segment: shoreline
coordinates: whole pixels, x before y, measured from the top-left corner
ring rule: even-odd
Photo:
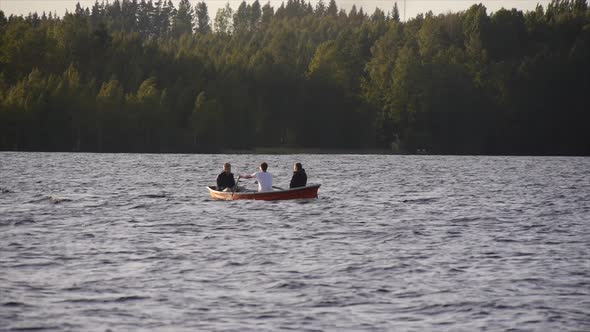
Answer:
[[[62,153],[66,154],[70,153],[91,154],[172,154],[201,155],[208,154],[213,155],[224,154],[229,155],[233,154],[238,155],[244,155],[248,154],[259,155],[302,155],[306,154],[313,155],[384,155],[411,156],[484,156],[507,157],[570,157],[589,158],[590,154],[523,154],[505,153],[487,154],[483,153],[479,154],[436,153],[427,152],[415,153],[410,153],[384,149],[357,149],[315,148],[253,148],[251,149],[225,149],[195,152],[173,151],[164,152],[146,151],[82,151],[60,150],[49,151],[37,150],[0,150],[0,153]]]
[[[400,155],[401,153],[386,149],[368,149],[326,148],[288,148],[256,147],[251,149],[223,149],[217,152],[217,154],[262,154],[279,155],[302,154],[320,155],[321,154],[338,154],[361,155]]]

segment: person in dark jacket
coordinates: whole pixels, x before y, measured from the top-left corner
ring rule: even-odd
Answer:
[[[307,176],[305,170],[303,168],[301,163],[295,163],[294,166],[294,170],[292,178],[290,184],[290,188],[292,188],[305,187],[307,182]]]
[[[217,178],[217,190],[222,191],[229,191],[233,190],[233,189],[236,184],[235,182],[233,173],[231,173],[231,164],[229,163],[225,163],[223,167],[223,172],[220,173]]]

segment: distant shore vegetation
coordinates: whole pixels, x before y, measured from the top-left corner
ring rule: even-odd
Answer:
[[[206,3],[182,0],[176,8],[170,0],[116,0],[97,3],[89,9],[78,5],[62,17],[47,13],[8,17],[0,10],[0,150],[41,151],[145,152],[213,152],[259,148],[282,151],[298,149],[360,151],[390,151],[394,153],[590,155],[590,11],[586,0],[554,0],[546,7],[527,12],[507,8],[489,14],[483,5],[474,5],[464,12],[435,15],[429,12],[402,22],[395,2],[389,8],[368,13],[355,6],[348,12],[338,8],[334,0],[313,5],[302,0],[288,0],[277,8],[257,2],[242,2],[238,8],[224,7],[210,18]]]

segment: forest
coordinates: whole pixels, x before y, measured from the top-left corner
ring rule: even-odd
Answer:
[[[158,0],[115,0],[97,2],[89,9],[78,5],[61,17],[53,13],[32,13],[27,16],[7,16],[0,10],[0,150],[45,151],[207,153],[261,148],[366,151],[377,150],[392,153],[539,155],[590,155],[590,11],[586,0],[554,0],[545,7],[538,5],[534,11],[503,9],[490,13],[481,3],[461,12],[435,15],[430,11],[402,22],[396,2],[387,8],[368,13],[356,5],[348,12],[338,7],[334,0],[312,4],[303,0],[288,0],[277,8],[255,1],[232,8],[228,5],[210,16],[205,2]]]

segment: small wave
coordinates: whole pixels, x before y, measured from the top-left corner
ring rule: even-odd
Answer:
[[[17,327],[10,329],[13,331],[28,331],[55,330],[59,330],[63,329],[63,327],[51,325],[47,325],[49,326],[31,326],[21,327]]]
[[[481,219],[480,217],[470,217],[466,216],[464,217],[457,217],[450,220],[450,222],[455,223],[468,222],[472,222],[477,221]]]
[[[24,263],[16,264],[11,266],[11,268],[39,268],[57,265],[61,265],[60,264],[54,261],[39,261],[41,262]]]
[[[26,202],[28,204],[32,204],[44,202],[49,200],[49,198],[47,197],[42,197],[44,198],[37,199],[33,199]],[[35,195],[35,197],[39,197],[41,195]]]
[[[489,258],[502,258],[502,257],[499,253],[492,251],[482,252],[482,257]]]
[[[109,205],[109,202],[108,201],[104,201],[95,205],[88,205],[84,207],[91,208],[95,208],[104,207]]]
[[[37,222],[34,219],[30,218],[26,218],[24,219],[14,221],[13,225],[16,226],[29,224],[33,224]]]
[[[9,189],[0,187],[0,193],[4,194],[13,193],[15,192]]]
[[[246,265],[246,263],[230,261],[230,262],[225,263],[224,266],[229,267],[238,266],[242,266]]]
[[[507,243],[515,243],[519,242],[518,240],[510,238],[499,237],[495,239],[496,242]]]
[[[140,197],[151,198],[165,198],[168,196],[164,193],[160,194],[146,194],[140,195]]]
[[[438,197],[426,197],[424,198],[415,198],[405,199],[401,201],[404,203],[411,203],[422,204],[431,203],[436,201],[440,198]]]
[[[144,296],[132,295],[130,296],[125,296],[110,298],[87,298],[75,299],[65,300],[61,302],[80,303],[120,303],[125,302],[142,300],[149,299],[149,297]]]
[[[322,308],[337,307],[341,307],[343,303],[339,301],[333,300],[322,300],[317,303],[312,305],[312,307],[317,308]]]
[[[254,318],[260,320],[267,319],[271,319],[276,318],[281,316],[277,314],[262,314],[257,316]]]
[[[305,288],[307,285],[306,283],[294,281],[287,281],[285,282],[280,282],[276,284],[271,286],[270,289],[286,289],[293,290]]]
[[[0,226],[18,226],[32,224],[36,223],[36,221],[34,219],[30,218],[23,218],[25,219],[0,221]]]
[[[132,301],[149,299],[149,297],[143,296],[138,296],[134,295],[132,296],[126,296],[120,297],[114,300],[114,302],[125,302]]]
[[[2,304],[3,307],[30,307],[32,306],[25,303],[13,301],[9,301]]]
[[[66,202],[71,202],[72,200],[72,199],[56,196],[51,195],[46,197],[51,204],[60,204]]]
[[[458,237],[462,235],[464,233],[460,231],[455,231],[449,230],[451,231],[448,231],[445,233],[449,235],[449,237]]]
[[[418,298],[424,295],[421,293],[416,292],[412,291],[405,291],[407,292],[402,292],[394,294],[395,297],[398,298],[402,299],[403,298]]]

